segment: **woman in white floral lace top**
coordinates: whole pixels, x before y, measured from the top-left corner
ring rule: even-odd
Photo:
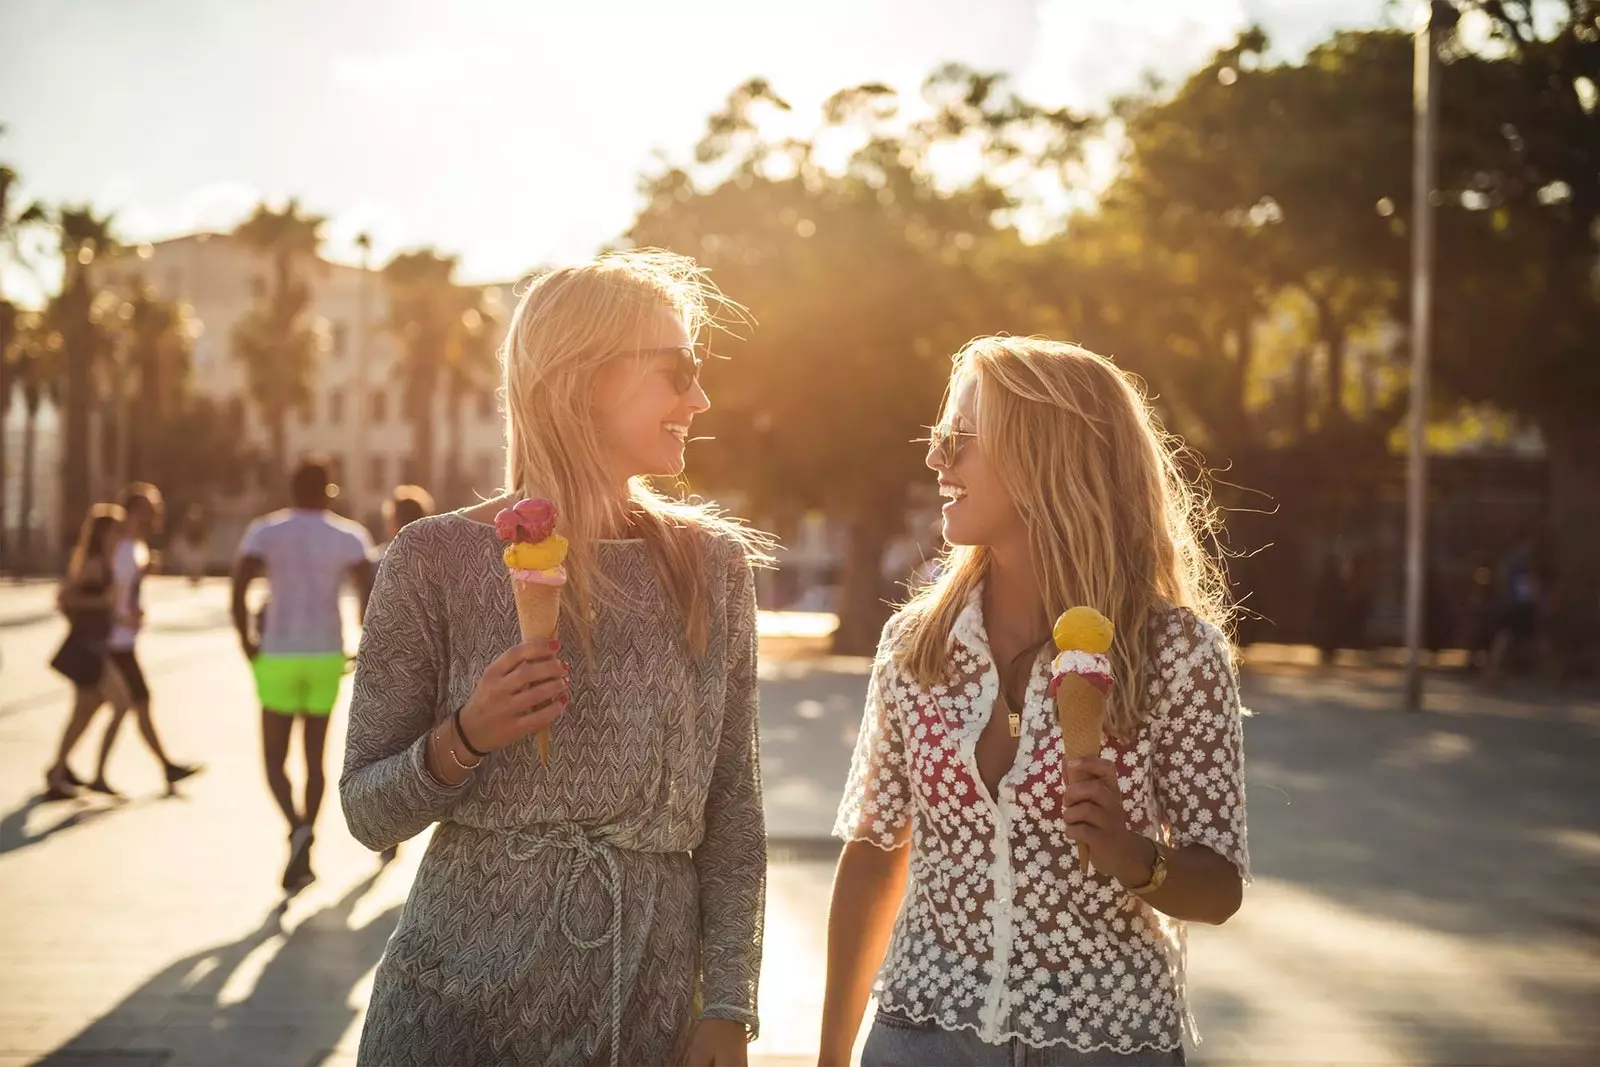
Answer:
[[[939,577],[889,622],[879,647],[853,766],[834,832],[846,840],[832,898],[821,1063],[847,1063],[869,998],[876,990],[878,1006],[862,1065],[945,1063],[996,1065],[1182,1064],[1184,1034],[1196,1039],[1185,996],[1185,922],[1223,923],[1238,909],[1248,874],[1240,709],[1219,571],[1200,543],[1213,521],[1200,490],[1186,482],[1137,385],[1109,361],[1076,346],[997,336],[975,341],[957,355],[944,422],[933,431],[928,464],[939,475],[949,553]],[[1117,628],[1110,656],[1114,677],[1101,758],[1067,762],[1049,685],[1052,619],[1080,603],[1100,609]]]

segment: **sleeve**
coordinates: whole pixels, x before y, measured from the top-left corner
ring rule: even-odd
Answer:
[[[1243,710],[1229,645],[1221,630],[1185,611],[1173,617],[1161,643],[1159,669],[1164,686],[1166,710],[1157,727],[1154,759],[1157,800],[1173,846],[1203,845],[1233,863],[1246,883],[1250,881],[1242,739]]]
[[[346,566],[354,567],[364,562],[376,560],[374,544],[369,533],[366,528],[358,523],[351,522],[349,528],[351,536],[350,549],[350,557]]]
[[[706,802],[704,836],[692,855],[700,886],[703,999],[702,1016],[744,1023],[753,1041],[759,1033],[757,993],[762,954],[767,856],[765,824],[760,777],[757,624],[753,571],[740,552],[731,569],[727,604],[728,654],[726,697],[717,755]]]
[[[262,523],[257,520],[250,523],[241,539],[236,552],[236,558],[260,555],[261,551],[260,541],[261,537]]]
[[[448,814],[472,786],[473,778],[455,787],[443,786],[428,772],[423,761],[427,734],[440,718],[441,675],[444,669],[443,615],[436,588],[429,580],[426,553],[415,537],[403,533],[379,570],[363,627],[354,679],[340,797],[351,834],[375,852],[410,838]]]
[[[885,850],[896,850],[909,842],[912,819],[912,797],[908,773],[904,714],[890,694],[890,681],[896,670],[890,651],[893,619],[883,632],[868,684],[865,707],[849,774],[832,833],[847,841],[865,841]]]

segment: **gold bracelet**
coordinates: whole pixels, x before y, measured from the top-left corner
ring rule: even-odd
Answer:
[[[482,763],[481,759],[469,765],[461,762],[452,745],[447,744],[440,735],[435,732],[434,739],[436,746],[444,748],[453,764],[460,770],[469,773],[477,768]]]

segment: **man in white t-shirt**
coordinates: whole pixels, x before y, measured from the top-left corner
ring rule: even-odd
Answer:
[[[146,744],[162,764],[170,794],[177,783],[199,771],[199,765],[178,764],[168,758],[157,735],[152,718],[150,690],[135,653],[136,642],[144,620],[142,587],[152,561],[147,539],[161,531],[164,504],[159,490],[149,483],[135,482],[125,488],[120,501],[127,515],[126,535],[116,548],[112,561],[112,624],[108,640],[108,665],[117,677],[107,691],[114,693],[112,717],[102,740],[96,776],[88,788],[110,795],[119,795],[108,785],[105,774],[113,744],[127,710],[133,711]]]
[[[252,665],[262,709],[262,728],[266,774],[271,792],[290,826],[290,855],[282,886],[294,893],[315,879],[309,862],[314,825],[325,790],[323,751],[328,720],[336,703],[346,665],[339,600],[342,583],[348,576],[355,586],[363,615],[372,583],[372,542],[365,528],[327,510],[337,491],[323,462],[309,459],[300,463],[291,478],[292,507],[260,517],[249,526],[239,546],[233,574],[233,615],[243,648]],[[303,804],[297,808],[284,766],[295,720],[302,722],[306,778]],[[245,598],[251,582],[265,576],[270,588],[270,601],[259,633],[254,631]]]

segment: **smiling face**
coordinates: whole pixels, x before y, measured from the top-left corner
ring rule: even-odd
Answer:
[[[982,447],[978,411],[979,381],[977,375],[969,372],[960,380],[948,406],[944,424],[933,433],[935,440],[929,449],[926,464],[939,475],[940,494],[948,500],[943,509],[944,537],[949,544],[1007,549],[1026,545],[1026,530],[1014,502]]]
[[[694,417],[710,408],[710,402],[695,374],[693,341],[681,316],[664,307],[647,321],[636,349],[619,354],[597,374],[593,396],[596,424],[608,467],[621,482],[636,476],[677,476],[685,467],[685,449]]]

